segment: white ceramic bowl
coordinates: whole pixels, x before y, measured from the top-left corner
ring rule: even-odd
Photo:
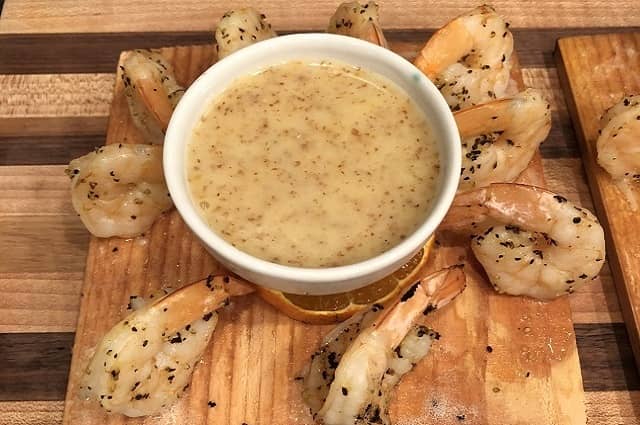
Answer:
[[[367,285],[393,272],[406,262],[420,249],[442,220],[452,201],[458,185],[461,163],[460,139],[454,119],[444,99],[436,88],[417,68],[397,54],[368,42],[344,36],[317,33],[281,36],[244,48],[213,65],[197,79],[185,93],[170,121],[164,144],[164,172],[170,193],[178,211],[186,223],[212,255],[230,270],[250,281],[267,287],[291,293],[320,295],[348,291]],[[186,147],[195,124],[213,99],[237,78],[272,65],[292,60],[315,60],[334,59],[367,69],[385,76],[410,95],[418,106],[423,110],[438,143],[441,165],[438,192],[433,201],[431,211],[417,230],[395,247],[373,258],[351,265],[329,268],[303,268],[284,266],[259,259],[237,249],[216,234],[200,216],[192,201],[187,182],[185,158]]]

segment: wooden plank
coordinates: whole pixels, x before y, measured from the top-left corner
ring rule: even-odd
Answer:
[[[640,69],[640,33],[577,37],[559,40],[557,57],[561,80],[566,90],[568,105],[575,124],[586,170],[596,209],[605,229],[607,239],[609,258],[623,313],[637,362],[640,366],[640,264],[637,259],[640,255],[640,238],[636,229],[640,228],[640,215],[633,211],[622,194],[613,183],[610,177],[597,163],[596,143],[600,124],[599,120],[605,110],[620,100],[625,93],[640,93],[640,75],[629,70]]]
[[[88,237],[71,206],[68,179],[61,166],[17,167],[0,166],[0,222],[4,226],[0,235],[0,250],[3,256],[0,274],[0,332],[67,332],[75,330]]]
[[[22,401],[20,402],[0,402],[0,424],[10,425],[56,425],[62,423],[63,410],[64,406],[63,401]]]
[[[53,333],[39,334],[24,333],[20,334],[0,334],[0,356],[3,360],[0,369],[0,400],[5,401],[39,400],[59,400],[64,393],[66,385],[64,378],[68,375],[70,359],[70,348],[73,342],[73,334],[67,333]]]
[[[0,402],[11,400],[63,400],[67,378],[73,338],[73,333],[47,333],[0,334],[1,351],[3,360],[0,366]],[[640,378],[637,371],[624,325],[620,324],[588,324],[575,326],[575,334],[581,358],[584,387],[585,392],[635,391],[640,390]],[[41,384],[47,382],[46,388]]]
[[[0,165],[34,165],[67,164],[73,159],[86,154],[96,147],[104,144],[105,137],[103,133],[98,135],[70,135],[48,136],[33,136],[29,135],[0,137]],[[72,128],[62,127],[61,132],[73,132],[75,120],[71,120]],[[70,121],[57,122],[62,126]],[[104,124],[105,120],[100,124]]]
[[[0,278],[0,333],[69,332],[75,332],[80,300],[82,277],[81,273],[1,273]]]
[[[183,32],[87,33],[33,34],[0,34],[0,55],[4,60],[0,62],[0,74],[22,74],[76,72],[112,72],[120,51],[129,49],[159,47],[167,45],[181,45],[210,44],[213,40],[211,31]],[[552,62],[552,54],[556,40],[560,37],[590,33],[605,33],[612,30],[608,27],[576,27],[572,28],[562,27],[558,28],[514,28],[513,32],[516,44],[520,47],[519,56],[522,66],[533,67],[543,67]],[[389,29],[384,32],[392,49],[406,58],[412,59],[438,26],[419,25],[413,29]],[[289,27],[275,28],[282,34],[297,32]],[[638,31],[640,27],[636,21],[633,27],[618,29],[622,31]],[[28,48],[29,55],[22,54]]]
[[[83,270],[88,238],[86,231],[71,208],[68,187],[67,177],[62,174],[62,167],[0,167],[0,182],[3,189],[0,193],[0,256],[0,275],[7,273],[77,273]]]
[[[604,391],[602,392],[589,392],[585,393],[587,414],[590,423],[601,425],[636,425],[640,424],[638,408],[640,404],[640,391]],[[43,425],[57,425],[62,423],[64,405],[62,401],[56,402],[51,401],[47,402],[23,401],[25,402],[0,402],[0,424]]]
[[[391,412],[399,423],[421,417],[429,418],[444,412],[438,419],[441,423],[458,423],[457,414],[464,410],[470,419],[477,422],[522,421],[565,423],[584,423],[582,385],[568,301],[564,298],[548,303],[497,295],[474,267],[470,266],[469,287],[452,308],[435,315],[433,324],[443,335],[435,352],[402,382]],[[189,395],[155,420],[161,423],[199,423],[204,421],[226,423],[277,423],[281,416],[307,423],[310,419],[300,397],[300,388],[292,381],[327,328],[296,323],[252,296],[237,301],[223,312],[211,346],[195,372]],[[92,239],[88,256],[87,269],[65,409],[65,423],[102,423],[106,415],[98,406],[78,400],[78,385],[92,348],[103,334],[121,315],[122,308],[131,293],[145,293],[164,284],[184,284],[219,268],[187,231],[177,214],[173,212],[160,219],[146,236],[129,241]],[[188,82],[211,60],[206,46],[191,49],[165,49],[165,53],[176,69],[178,81]],[[117,82],[107,139],[108,144],[121,139],[139,140],[139,135],[131,124],[121,85]],[[469,254],[464,248],[444,247],[438,250],[430,265],[432,270]],[[522,180],[543,185],[541,164],[538,158]],[[533,317],[554,317],[544,326],[526,326]],[[480,391],[466,392],[459,382],[468,382]],[[424,409],[436,399],[445,410]],[[124,417],[112,417],[113,423],[128,423]],[[208,399],[217,402],[216,409],[207,408]],[[422,388],[425,379],[434,384],[429,389]],[[485,348],[488,344],[495,348],[490,357]],[[111,246],[118,243],[119,250],[114,255]],[[550,352],[547,338],[554,340]],[[467,368],[454,367],[463,361]],[[264,397],[272,392],[278,397]],[[523,333],[524,328],[536,330]]]
[[[631,391],[640,390],[640,377],[637,370],[634,366],[634,358],[625,328],[623,324],[578,324],[574,327],[582,366],[583,380],[585,391]]]
[[[79,33],[147,31],[210,31],[226,10],[245,6],[246,2],[235,0],[227,2],[203,3],[197,0],[174,2],[167,0],[138,0],[105,3],[98,0],[87,0],[80,3],[70,0],[60,0],[53,4],[44,0],[6,0],[0,27],[0,33],[50,33],[73,32]],[[614,8],[605,3],[584,2],[580,0],[550,1],[541,4],[533,2],[515,2],[508,0],[496,0],[491,3],[502,15],[508,16],[514,27],[529,27],[552,28],[608,26],[622,27],[640,24],[637,4],[631,0],[618,1]],[[439,27],[451,18],[477,6],[478,2],[473,0],[441,1],[437,7],[426,1],[403,2],[399,0],[388,0],[382,5],[381,18],[383,27],[403,29]],[[336,6],[336,1],[322,0],[309,4],[292,5],[282,0],[257,0],[251,3],[253,7],[265,13],[276,28],[286,28],[292,30],[324,29]]]
[[[0,76],[0,85],[4,85],[5,91],[13,94],[0,102],[0,118],[3,124],[0,128],[0,165],[68,163],[72,158],[79,156],[104,143],[107,122],[108,104],[112,98],[112,93],[105,95],[105,89],[113,84],[116,74],[74,74],[73,79],[62,78],[58,75],[40,75]],[[555,70],[544,68],[523,68],[524,85],[541,89],[549,100],[552,107],[553,128],[550,135],[541,148],[543,158],[564,158],[578,155],[577,145]],[[25,144],[31,148],[24,150]]]
[[[638,407],[640,404],[640,391],[633,391],[629,392],[623,391],[612,391],[608,392],[592,392],[586,394],[586,403],[589,421],[590,424],[607,425],[636,425],[640,424],[640,411]]]

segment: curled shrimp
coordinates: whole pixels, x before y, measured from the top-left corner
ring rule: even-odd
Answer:
[[[433,35],[419,53],[413,63],[433,81],[442,93],[453,111],[489,101],[505,96],[510,79],[511,65],[511,57],[513,50],[513,38],[508,25],[490,6],[484,5],[452,20]]]
[[[243,282],[227,276],[210,277],[186,286],[159,299],[154,303],[146,305],[137,298],[135,303],[131,303],[136,310],[114,326],[102,339],[85,371],[81,389],[89,399],[97,400],[105,410],[133,417],[156,414],[177,400],[188,388],[194,368],[207,346],[217,323],[216,310],[229,303],[229,295],[243,295],[253,290]]]
[[[71,161],[65,172],[71,179],[72,204],[86,227],[93,235],[100,237],[118,236],[123,237],[134,237],[148,230],[156,219],[165,211],[169,210],[173,205],[165,183],[162,167],[162,147],[155,145],[131,144],[111,144],[98,148],[93,152]]]
[[[326,336],[319,350],[313,354],[303,382],[303,398],[310,408],[315,420],[328,425],[345,425],[367,423],[389,423],[388,406],[392,390],[404,374],[426,355],[433,340],[440,338],[438,333],[423,326],[413,324],[423,315],[447,304],[465,288],[465,275],[460,266],[455,266],[430,275],[413,285],[392,308],[386,309],[376,304],[339,325]]]
[[[464,191],[498,182],[513,182],[528,165],[541,143],[546,139],[551,127],[550,105],[538,90],[528,89],[516,95],[469,108],[454,114],[462,138],[462,165],[459,191]]]
[[[605,113],[602,119],[603,127],[597,141],[597,161],[612,177],[617,186],[625,196],[634,210],[638,209],[638,202],[633,190],[633,183],[640,181],[640,144],[636,141],[640,140],[640,95],[630,95],[625,97]]]
[[[230,11],[225,13],[219,23],[215,31],[216,48],[219,60],[242,48],[260,41],[278,36],[272,28],[271,24],[267,22],[266,16],[249,7]]]
[[[496,183],[484,188],[474,190],[458,195],[439,229],[471,235],[471,248],[496,290],[512,295],[525,295],[533,298],[550,299],[572,292],[581,285],[597,277],[605,257],[605,244],[603,230],[596,217],[586,209],[577,206],[561,196],[537,187],[511,183]]]
[[[124,53],[121,68],[121,75],[124,85],[124,91],[132,118],[135,125],[142,133],[146,141],[150,143],[159,144],[163,143],[166,130],[172,114],[183,94],[185,89],[177,83],[172,67],[158,51],[152,50],[137,50]]]
[[[363,5],[356,1],[342,3],[331,18],[327,32],[337,34],[349,36],[365,40],[386,48],[387,42],[382,31],[379,21],[378,4],[372,1],[368,2]]]

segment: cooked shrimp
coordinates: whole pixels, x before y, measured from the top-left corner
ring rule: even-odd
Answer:
[[[468,190],[498,182],[510,182],[516,179],[529,163],[542,141],[546,139],[551,127],[550,106],[541,93],[533,89],[528,89],[512,97],[497,100],[463,110],[454,114],[462,138],[462,167],[459,191]]]
[[[315,420],[328,425],[347,425],[359,423],[388,423],[388,405],[392,390],[400,379],[416,363],[426,355],[433,339],[440,338],[437,333],[423,326],[413,326],[417,319],[425,314],[447,304],[465,288],[465,274],[458,265],[427,276],[415,284],[403,295],[396,305],[387,310],[378,305],[358,314],[337,327],[326,336],[319,351],[313,354],[310,366],[304,377],[303,398],[310,408]]]
[[[454,19],[439,30],[431,37],[415,59],[414,64],[430,78],[443,94],[452,110],[457,111],[473,105],[483,103],[505,96],[510,77],[511,65],[511,57],[513,50],[513,38],[508,25],[490,6],[484,5]]]
[[[597,142],[598,163],[609,173],[634,210],[638,209],[638,201],[633,190],[633,185],[640,181],[640,132],[640,95],[630,95],[608,110],[604,115],[602,119],[603,128]]]
[[[133,122],[142,133],[147,142],[158,144],[163,143],[166,130],[173,111],[184,93],[185,89],[177,83],[172,67],[158,51],[151,50],[126,51],[121,68],[121,77],[124,83],[124,90]]]
[[[253,290],[242,282],[227,276],[210,277],[182,288],[148,305],[138,302],[129,304],[139,308],[117,324],[106,334],[98,345],[94,355],[85,371],[81,388],[86,396],[97,401],[109,412],[119,413],[133,417],[156,414],[177,400],[188,388],[194,368],[207,346],[217,322],[216,310],[228,303],[230,295],[242,295]]]
[[[597,277],[605,257],[605,244],[603,230],[596,217],[586,209],[578,207],[561,196],[537,187],[518,184],[499,183],[458,195],[439,229],[471,234],[471,249],[485,270],[494,288],[500,292],[542,299],[551,299],[572,292],[581,285]]]
[[[101,147],[90,153],[72,161],[65,171],[71,179],[72,204],[86,227],[94,235],[100,237],[118,236],[123,237],[133,237],[145,232],[162,213],[173,206],[165,183],[162,167],[162,147],[154,145],[132,144],[112,144]]]
[[[260,41],[278,36],[272,28],[271,24],[266,21],[266,16],[258,12],[252,8],[244,8],[230,11],[224,14],[217,27],[215,33],[216,47],[218,54],[218,58],[221,59],[242,48]]]
[[[362,39],[387,48],[387,42],[382,31],[379,21],[378,8],[378,4],[372,1],[362,5],[356,1],[352,2],[342,3],[331,18],[327,32],[337,34],[349,36]]]

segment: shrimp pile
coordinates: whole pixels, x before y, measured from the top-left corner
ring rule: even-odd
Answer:
[[[444,96],[452,111],[457,111],[467,107],[504,97],[510,80],[511,64],[511,57],[513,50],[513,38],[508,25],[490,6],[484,5],[454,19],[434,34],[418,54],[414,63],[426,76],[432,80]]]
[[[173,205],[165,182],[162,167],[162,147],[155,145],[133,144],[111,144],[100,148],[71,162],[65,171],[71,179],[72,204],[87,229],[94,235],[100,237],[134,237],[148,230],[156,219],[165,211],[169,210]]]
[[[365,40],[386,48],[387,42],[382,31],[379,21],[378,10],[378,4],[372,1],[362,5],[356,1],[350,2],[342,3],[331,18],[327,32],[337,34],[349,36]]]
[[[514,96],[494,101],[469,108],[454,114],[462,138],[462,165],[459,191],[464,191],[498,182],[513,182],[528,165],[541,143],[546,139],[551,127],[550,105],[536,89],[528,89]]]
[[[640,181],[640,143],[636,142],[640,139],[640,95],[630,95],[625,97],[605,113],[602,119],[603,128],[597,142],[597,161],[612,177],[617,186],[625,196],[634,210],[638,209],[638,202],[632,188],[634,182]]]
[[[563,197],[538,187],[510,183],[496,183],[487,187],[467,192],[457,196],[439,230],[470,234],[472,251],[485,270],[494,288],[500,292],[512,295],[522,295],[542,299],[552,299],[572,292],[580,286],[596,278],[603,265],[605,254],[605,244],[603,230],[596,217],[586,209],[578,207]]]
[[[378,423],[389,424],[388,406],[392,391],[403,375],[428,353],[431,343],[440,337],[438,333],[422,325],[414,325],[419,317],[447,304],[465,289],[465,275],[460,266],[455,266],[425,277],[410,288],[393,307],[387,310],[376,304],[339,325],[325,337],[319,350],[313,356],[303,379],[303,399],[310,408],[314,419],[328,425],[337,425]]]
[[[163,143],[166,130],[172,114],[183,94],[185,89],[176,82],[173,69],[166,59],[156,50],[137,50],[124,53],[121,69],[121,77],[123,81],[125,94],[133,122],[149,143],[159,144]]]
[[[233,10],[224,14],[217,27],[215,33],[216,47],[219,60],[242,48],[260,41],[278,36],[266,20],[266,16],[258,12],[252,8],[241,8],[243,9]]]
[[[159,299],[152,304],[147,304],[134,297],[138,302],[129,304],[135,311],[118,323],[106,334],[98,345],[94,355],[86,369],[81,388],[88,398],[98,401],[105,410],[133,417],[156,414],[177,400],[188,388],[194,368],[207,346],[217,323],[216,310],[228,304],[230,295],[229,289],[231,285],[236,286],[233,295],[243,295],[251,290],[242,282],[227,276],[211,277],[184,287]]]

